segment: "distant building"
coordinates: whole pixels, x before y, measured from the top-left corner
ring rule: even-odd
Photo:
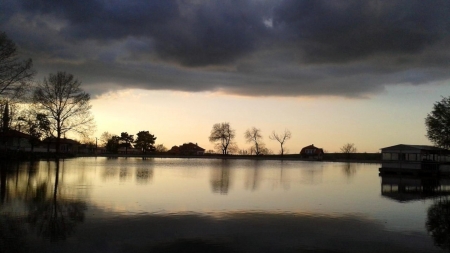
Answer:
[[[168,152],[169,154],[178,155],[202,155],[205,153],[205,149],[202,148],[197,145],[197,142],[196,144],[189,142],[191,143],[186,143],[180,146],[173,146]]]
[[[305,147],[301,149],[300,154],[302,158],[309,159],[321,160],[323,157],[324,152],[322,148],[315,147],[312,143],[311,145]]]

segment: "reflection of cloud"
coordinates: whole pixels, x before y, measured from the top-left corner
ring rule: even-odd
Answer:
[[[425,233],[415,233],[413,241],[410,234],[390,231],[385,230],[383,224],[360,216],[334,216],[307,214],[281,213],[262,213],[228,212],[217,217],[201,214],[151,215],[127,216],[114,216],[109,219],[102,218],[92,223],[86,223],[81,227],[73,244],[68,242],[62,250],[66,252],[92,252],[95,244],[95,251],[107,251],[107,249],[138,249],[142,252],[151,252],[164,249],[176,249],[181,245],[193,248],[184,248],[185,252],[196,249],[223,247],[231,252],[432,252],[436,251],[429,236]]]

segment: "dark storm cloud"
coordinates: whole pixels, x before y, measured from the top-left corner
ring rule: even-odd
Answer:
[[[5,0],[0,3],[0,28],[18,44],[22,51],[33,57],[37,69],[41,71],[41,77],[57,70],[66,70],[79,76],[91,91],[102,93],[112,88],[133,88],[196,91],[216,91],[254,96],[279,95],[283,96],[326,95],[361,97],[382,91],[386,85],[401,83],[422,84],[449,79],[450,55],[450,2],[446,0],[423,1],[419,0],[357,0],[337,1],[315,0],[191,0],[154,0],[150,1],[94,0],[90,1],[48,0]]]
[[[284,39],[298,47],[304,54],[307,61],[320,62],[333,62],[348,61],[367,57],[378,54],[398,55],[407,54],[417,54],[448,36],[450,29],[450,2],[446,0],[423,1],[419,0],[399,0],[395,1],[385,0],[362,1],[358,0],[330,1],[305,0],[301,1],[293,0],[286,0],[276,7],[274,14],[274,23],[277,29],[282,31]]]

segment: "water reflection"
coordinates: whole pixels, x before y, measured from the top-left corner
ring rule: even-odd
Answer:
[[[35,193],[29,202],[29,206],[28,221],[37,234],[53,241],[63,240],[73,233],[76,224],[84,221],[84,212],[86,209],[86,204],[80,200],[66,199],[58,193],[58,189],[60,181],[60,160],[55,160],[55,177],[53,187],[49,187],[50,180],[43,182],[36,186]],[[61,177],[63,177],[64,173],[62,173]]]
[[[231,171],[230,170],[230,160],[226,159],[222,159],[219,166],[217,167],[213,167],[211,170],[211,177],[210,181],[212,190],[215,193],[223,194],[227,194],[230,186]]]
[[[253,191],[257,190],[259,186],[260,182],[260,176],[261,176],[260,172],[260,168],[264,162],[265,161],[257,160],[253,160],[249,162],[253,163],[249,166],[252,169],[248,169],[246,173],[246,178],[245,185],[246,189]]]
[[[65,183],[63,161],[56,160],[52,162],[40,163],[43,165],[47,165],[46,174],[44,168],[39,173],[39,162],[19,163],[12,164],[4,163],[1,164],[1,191],[2,199],[0,211],[0,217],[4,220],[26,220],[32,231],[36,232],[37,235],[54,241],[63,240],[73,233],[76,224],[83,222],[86,208],[85,202],[71,197],[70,191],[64,188]],[[23,221],[19,229],[25,230]]]
[[[153,176],[153,168],[140,167],[142,168],[137,168],[136,173],[136,182],[140,184],[145,184],[149,182],[149,181]]]
[[[403,176],[383,175],[381,182],[381,195],[400,202],[404,202],[424,199],[450,195],[450,180],[448,179],[433,177],[425,177]]]
[[[356,173],[356,165],[355,163],[351,163],[347,162],[342,164],[342,170],[345,175],[349,178],[353,177]]]
[[[313,162],[198,159],[134,159],[78,158],[74,160],[11,164],[1,170],[0,185],[2,200],[0,204],[0,245],[7,241],[9,251],[16,252],[17,245],[29,244],[33,252],[169,252],[185,251],[206,252],[302,252],[441,252],[439,248],[433,245],[433,240],[447,236],[444,228],[438,227],[443,221],[432,221],[445,214],[445,208],[432,206],[428,212],[435,214],[427,216],[428,207],[432,201],[442,200],[446,194],[447,183],[442,179],[433,182],[421,179],[412,186],[409,178],[381,178],[381,187],[383,196],[402,201],[387,201],[379,195],[380,187],[377,165],[354,164],[357,175],[351,173],[352,180],[348,180],[345,164]],[[426,201],[405,201],[423,198],[410,196],[418,193],[413,191],[414,186],[426,198],[434,198]],[[395,195],[399,193],[409,195],[405,199]],[[441,247],[446,244],[439,239],[437,245]],[[423,226],[428,218],[427,227]]]
[[[427,215],[426,227],[429,233],[432,237],[436,246],[437,246],[450,251],[450,199],[446,198],[436,200],[434,204],[429,207]]]

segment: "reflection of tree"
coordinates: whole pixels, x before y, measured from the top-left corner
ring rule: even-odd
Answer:
[[[2,163],[0,163],[0,204],[2,204],[5,202],[6,194],[6,184],[7,178],[6,173],[7,175],[7,168],[6,164]]]
[[[151,168],[137,168],[136,171],[136,182],[138,183],[142,183],[144,184],[148,182],[153,176],[153,169]]]
[[[342,169],[343,173],[349,178],[355,175],[356,173],[356,168],[355,164],[351,163],[344,163]]]
[[[214,168],[212,169],[211,180],[210,180],[213,192],[223,194],[227,194],[229,189],[230,183],[230,161],[227,159],[223,159],[221,162],[221,167],[219,168]]]
[[[431,235],[434,241],[435,245],[436,245],[444,249],[450,250],[450,201],[447,199],[443,200],[439,200],[429,207],[428,212],[427,218],[426,227],[428,231]]]
[[[250,188],[252,190],[256,190],[259,186],[260,180],[259,169],[261,161],[259,160],[254,160],[253,163],[254,163],[253,170],[251,171],[249,171],[248,176],[246,183],[246,188]]]
[[[58,200],[59,174],[59,161],[55,160],[56,167],[54,187],[50,193],[48,184],[45,182],[37,186],[36,191],[29,208],[28,220],[32,227],[35,228],[38,234],[53,241],[62,240],[66,239],[74,230],[76,223],[82,222],[84,219],[84,211],[86,208],[85,202],[63,199]]]
[[[120,171],[119,175],[120,181],[126,181],[126,180],[128,176],[128,171],[126,167],[122,167],[121,169],[120,167]]]
[[[25,238],[26,232],[19,220],[13,218],[7,215],[0,215],[0,252],[29,252],[26,245]]]

